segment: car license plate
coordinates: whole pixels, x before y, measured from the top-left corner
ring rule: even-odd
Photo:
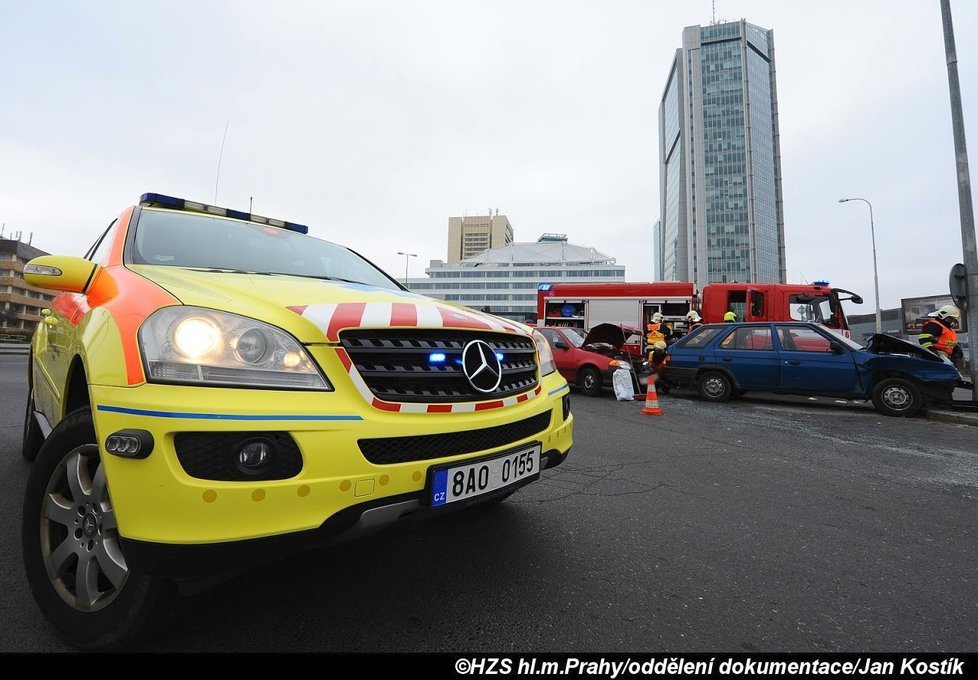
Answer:
[[[529,447],[524,447],[499,456],[471,463],[450,467],[434,469],[432,476],[432,486],[431,505],[436,507],[471,498],[516,484],[521,481],[539,475],[540,467],[541,444],[535,444]]]

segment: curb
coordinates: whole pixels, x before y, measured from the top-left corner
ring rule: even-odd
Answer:
[[[928,420],[970,426],[978,426],[978,413],[952,412],[954,411],[928,409],[926,416]]]

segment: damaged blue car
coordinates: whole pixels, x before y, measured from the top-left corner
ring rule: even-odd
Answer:
[[[928,350],[895,337],[879,334],[872,336],[864,347],[817,324],[798,322],[705,324],[670,347],[664,378],[672,386],[694,386],[704,400],[720,402],[753,391],[812,396],[825,396],[856,400],[871,400],[878,411],[889,416],[913,416],[929,403],[950,402],[954,388],[965,384],[952,362]]]

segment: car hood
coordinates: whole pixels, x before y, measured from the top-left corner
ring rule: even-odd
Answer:
[[[620,350],[629,336],[636,333],[641,335],[640,329],[622,325],[607,323],[603,323],[595,326],[589,330],[583,342],[584,347],[597,343],[604,343],[610,345],[617,350]]]
[[[284,329],[304,343],[336,342],[339,329],[354,327],[443,327],[511,332],[527,335],[531,332],[521,324],[405,291],[380,288],[368,285],[291,276],[206,271],[168,266],[146,265],[130,265],[130,269],[159,285],[184,304],[225,311],[261,320]]]
[[[941,363],[944,361],[932,352],[920,346],[895,337],[883,334],[875,334],[869,338],[865,347],[866,351],[875,354],[884,354],[905,355]]]

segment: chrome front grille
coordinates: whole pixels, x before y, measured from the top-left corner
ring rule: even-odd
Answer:
[[[533,339],[526,336],[483,331],[403,329],[355,329],[342,332],[339,339],[368,388],[378,399],[394,402],[429,403],[493,400],[526,392],[538,385],[535,347]],[[465,376],[462,367],[462,353],[467,344],[475,339],[485,341],[501,359],[502,376],[498,388],[489,393],[476,390]]]

